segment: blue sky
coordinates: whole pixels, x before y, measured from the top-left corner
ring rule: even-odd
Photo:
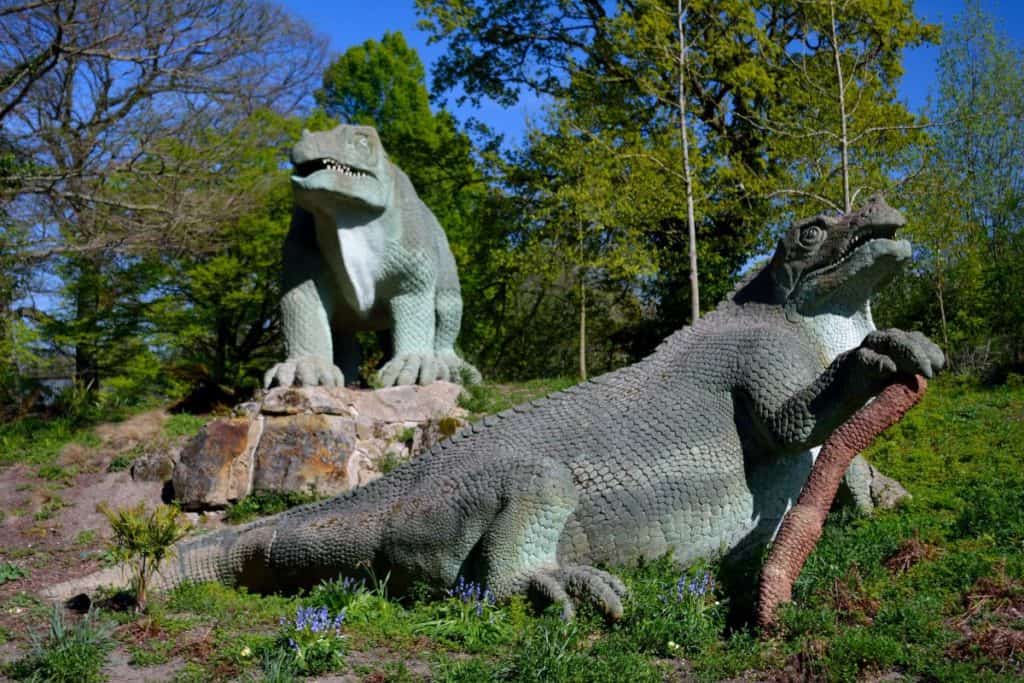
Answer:
[[[284,0],[284,5],[309,22],[321,33],[329,38],[332,52],[339,53],[370,38],[378,39],[387,31],[401,31],[411,46],[418,51],[429,72],[433,62],[445,52],[443,44],[427,45],[427,35],[416,27],[417,19],[412,0]],[[905,74],[900,87],[901,96],[914,111],[922,108],[930,91],[934,88],[936,63],[940,48],[932,46],[907,51],[904,58]],[[506,132],[506,141],[513,142],[519,138],[528,117],[538,115],[540,103],[529,97],[508,110],[487,101],[480,108],[452,107],[461,120],[472,115],[498,131]],[[1024,45],[1024,0],[982,0],[982,8],[996,19],[997,26],[1011,37],[1017,46]],[[963,11],[963,0],[917,0],[914,11],[926,21],[945,25]]]

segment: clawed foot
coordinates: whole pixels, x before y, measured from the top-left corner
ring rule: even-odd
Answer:
[[[384,387],[415,384],[426,385],[438,380],[472,384],[481,382],[480,372],[453,353],[442,354],[418,353],[397,355],[382,367],[378,375],[379,384]]]
[[[628,591],[624,583],[612,574],[589,566],[579,565],[538,571],[529,577],[529,588],[535,590],[551,602],[562,604],[562,619],[571,620],[575,615],[575,602],[589,599],[608,619],[617,620],[623,616],[622,600]]]
[[[862,343],[861,348],[874,354],[873,360],[880,365],[882,370],[890,373],[917,374],[930,378],[944,366],[945,360],[942,350],[922,333],[914,331],[909,332],[896,329],[875,330],[867,335]]]
[[[277,364],[264,374],[264,388],[268,389],[274,386],[288,387],[295,386],[311,386],[344,387],[345,383],[343,374],[340,369],[328,360],[318,356],[306,356],[287,360]]]
[[[477,384],[481,383],[482,379],[481,373],[472,365],[464,360],[454,353],[442,353],[437,356],[438,364],[438,379],[464,385]]]

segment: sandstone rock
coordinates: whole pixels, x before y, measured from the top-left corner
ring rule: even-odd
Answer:
[[[353,412],[351,406],[354,394],[367,393],[344,388],[317,387],[277,387],[269,391],[263,399],[260,407],[262,414],[273,415],[290,415],[306,413],[352,416]]]
[[[178,465],[174,468],[173,480],[175,496],[187,510],[223,506],[246,495],[251,489],[253,451],[262,423],[262,419],[229,418],[215,420],[209,423],[184,447]]]
[[[355,426],[353,421],[336,415],[314,414],[299,414],[280,417],[266,417],[266,424],[256,457],[253,489],[258,490],[315,492],[321,495],[333,495],[348,489],[348,461],[355,448]]]
[[[377,478],[382,472],[426,449],[462,422],[465,412],[456,405],[461,387],[446,383],[436,383],[426,387],[404,386],[372,391],[343,388],[308,387],[276,388],[268,392],[260,402],[251,402],[235,407],[236,418],[213,421],[183,451],[180,465],[174,468],[175,495],[188,510],[223,506],[255,490],[334,495]]]
[[[176,464],[178,454],[162,449],[144,453],[133,461],[131,468],[131,476],[134,481],[154,481],[163,482],[171,480]]]

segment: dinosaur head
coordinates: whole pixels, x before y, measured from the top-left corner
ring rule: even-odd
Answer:
[[[367,126],[340,125],[330,131],[316,132],[303,131],[302,137],[292,150],[291,159],[294,168],[291,180],[297,204],[308,210],[358,205],[373,210],[384,210],[391,200],[393,178],[388,160],[375,129]]]
[[[866,303],[879,286],[890,279],[911,255],[911,244],[905,240],[894,240],[896,230],[906,223],[902,214],[888,205],[880,196],[874,196],[858,211],[837,217],[821,215],[798,222],[783,236],[769,265],[751,284],[753,289],[745,297],[783,304],[805,314],[834,310],[840,312],[858,308]]]

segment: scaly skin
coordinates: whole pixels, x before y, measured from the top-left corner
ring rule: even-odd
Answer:
[[[306,133],[292,151],[295,208],[291,229],[284,246],[284,292],[280,308],[288,358],[266,372],[265,385],[343,386],[346,378],[355,379],[361,359],[354,334],[358,331],[391,330],[395,356],[380,370],[379,381],[381,385],[428,384],[436,380],[480,382],[480,373],[456,354],[454,346],[461,322],[462,300],[455,262],[443,230],[430,210],[419,199],[407,176],[388,160],[373,127],[341,125],[328,132]]]
[[[542,399],[485,419],[382,478],[336,498],[284,512],[242,528],[183,544],[171,577],[232,580],[257,589],[286,588],[372,567],[379,577],[389,572],[396,588],[418,579],[446,588],[460,576],[487,584],[498,597],[532,591],[560,603],[569,617],[575,600],[590,599],[613,619],[622,614],[623,583],[595,566],[659,557],[671,549],[677,561],[758,548],[771,538],[791,501],[797,497],[808,473],[807,449],[821,444],[828,434],[903,372],[930,375],[943,364],[942,353],[922,335],[895,330],[871,331],[868,297],[910,254],[909,244],[888,239],[903,218],[879,199],[843,219],[818,218],[794,226],[782,241],[771,264],[695,325],[676,332],[645,360]],[[861,245],[858,239],[880,237]]]

